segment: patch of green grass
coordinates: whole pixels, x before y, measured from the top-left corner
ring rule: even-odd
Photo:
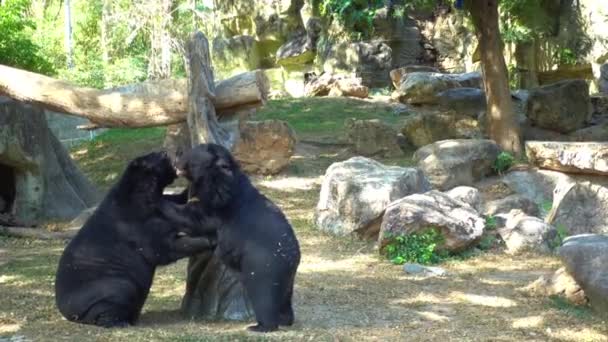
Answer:
[[[350,98],[318,97],[311,98],[296,98],[271,100],[255,114],[255,120],[265,120],[274,119],[283,120],[289,123],[300,137],[308,138],[322,136],[326,137],[339,138],[340,133],[344,131],[344,123],[347,118],[366,119],[380,119],[390,124],[396,124],[399,120],[399,116],[395,115],[389,106]]]
[[[102,190],[107,190],[118,178],[120,174],[124,169],[129,161],[138,156],[161,148],[165,135],[165,128],[157,127],[152,128],[128,129],[109,129],[92,140],[73,146],[70,150],[72,158],[77,162],[79,166],[92,181]]]
[[[497,227],[497,221],[496,217],[492,216],[489,216],[485,218],[485,226],[486,230],[490,230],[488,231],[495,230]]]
[[[436,228],[430,227],[423,231],[405,235],[399,235],[391,238],[391,241],[385,246],[384,251],[387,258],[394,264],[400,265],[406,262],[413,262],[423,264],[432,264],[440,262],[447,257],[448,254],[436,248],[443,243],[444,237]]]
[[[551,307],[555,308],[579,319],[588,319],[592,317],[592,313],[591,309],[587,306],[576,305],[570,302],[566,299],[557,295],[553,295],[549,297],[551,303]]]
[[[560,224],[559,223],[556,227],[556,233],[555,237],[551,240],[549,242],[549,246],[552,250],[557,248],[561,246],[563,242],[568,235],[568,230],[564,225]]]

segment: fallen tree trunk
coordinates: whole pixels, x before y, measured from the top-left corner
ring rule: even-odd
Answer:
[[[102,90],[76,86],[70,83],[35,73],[0,65],[0,92],[20,101],[33,103],[49,110],[87,118],[95,125],[102,127],[140,127],[163,126],[186,121],[186,115],[188,108],[187,80],[162,80]],[[249,108],[263,105],[267,100],[269,83],[264,73],[260,70],[240,74],[216,84],[216,92],[209,97],[214,101],[219,116],[236,112],[241,108]]]

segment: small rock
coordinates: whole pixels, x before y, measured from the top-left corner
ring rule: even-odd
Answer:
[[[553,226],[536,217],[529,216],[524,212],[520,210],[513,210],[506,215],[507,219],[504,227],[497,231],[506,245],[508,254],[517,254],[526,251],[535,251],[543,253],[549,252],[553,246],[551,245],[557,236],[557,231]]]
[[[425,266],[423,265],[412,263],[406,263],[403,268],[406,273],[410,274],[426,276],[435,277],[447,276],[447,271],[440,267]]]
[[[584,291],[571,275],[566,270],[564,266],[555,271],[542,276],[532,283],[522,289],[522,290],[531,294],[545,296],[560,296],[565,298],[572,303],[578,305],[584,305],[588,304],[588,299],[585,294]]]

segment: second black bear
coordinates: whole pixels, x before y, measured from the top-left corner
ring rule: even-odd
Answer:
[[[190,182],[190,193],[193,197],[176,216],[176,220],[189,216],[193,218],[193,224],[215,231],[217,229],[218,246],[215,252],[228,267],[237,271],[251,301],[258,325],[247,328],[252,331],[265,332],[277,330],[279,325],[291,325],[294,321],[292,302],[294,282],[300,259],[300,250],[298,241],[290,224],[280,209],[253,186],[248,178],[241,170],[229,151],[220,145],[212,144],[203,144],[194,148],[181,158],[177,167]]]
[[[55,283],[56,305],[64,317],[70,321],[107,327],[133,325],[138,318],[151,286],[156,267],[203,251],[214,247],[213,239],[177,225],[162,212],[161,203],[165,203],[164,207],[175,205],[170,198],[163,199],[163,189],[176,178],[175,169],[165,152],[155,152],[137,158],[130,162],[118,183],[113,187],[81,229],[66,247],[59,262]]]

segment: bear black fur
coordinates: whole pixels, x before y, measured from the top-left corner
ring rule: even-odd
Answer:
[[[64,317],[70,321],[107,327],[134,325],[137,320],[151,287],[156,267],[193,255],[214,247],[213,238],[177,225],[162,212],[163,207],[170,207],[175,198],[163,198],[162,190],[176,179],[175,169],[165,152],[155,152],[137,158],[130,162],[120,180],[110,191],[78,233],[66,247],[59,262],[55,283],[56,305]]]
[[[257,324],[248,328],[252,331],[266,332],[277,330],[279,325],[291,325],[294,321],[292,302],[293,289],[296,272],[300,261],[300,248],[293,229],[280,209],[253,186],[248,178],[241,170],[229,151],[220,145],[212,144],[202,144],[192,149],[179,160],[178,167],[190,183],[191,199],[176,216],[176,220],[189,216],[202,229],[217,230],[218,245],[215,252],[226,265],[237,272],[251,302],[256,316]]]

